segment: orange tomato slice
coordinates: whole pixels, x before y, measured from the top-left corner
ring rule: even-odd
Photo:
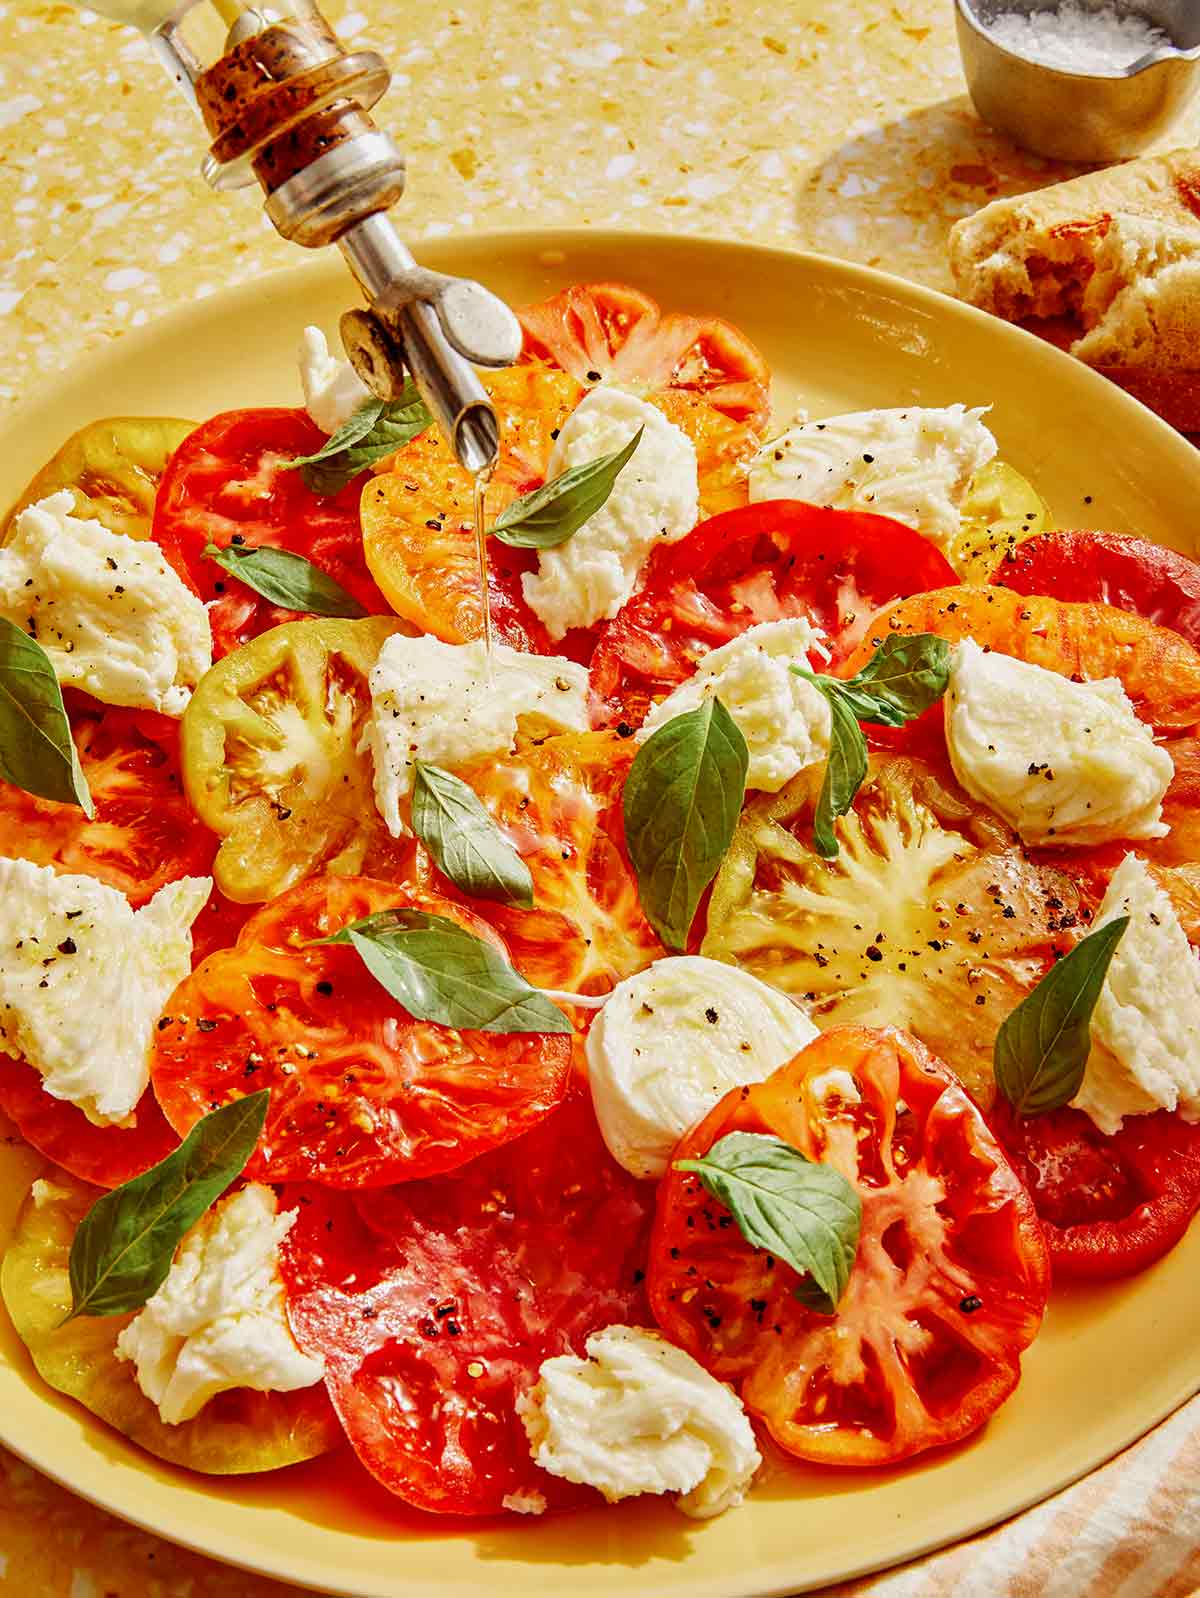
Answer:
[[[745,463],[760,442],[767,415],[769,371],[758,352],[735,329],[714,319],[661,316],[654,303],[632,289],[605,285],[575,289],[521,313],[527,343],[520,365],[484,378],[502,423],[502,452],[486,501],[489,518],[545,480],[555,437],[589,385],[607,378],[638,390],[686,433],[696,447],[702,515],[711,515],[746,502]],[[474,526],[473,483],[440,437],[430,430],[390,457],[362,492],[361,515],[365,556],[373,578],[399,616],[448,643],[466,642],[482,632],[482,604]],[[512,549],[494,540],[489,544],[489,602],[494,635],[514,648],[554,653],[542,625],[524,601],[520,576],[537,565],[536,551]]]
[[[841,668],[846,676],[858,671],[888,632],[914,633],[929,632],[956,642],[970,636],[979,644],[1081,681],[1115,677],[1121,682],[1140,719],[1162,732],[1179,734],[1200,722],[1200,653],[1176,633],[1129,612],[1101,603],[1060,602],[1046,596],[1022,596],[1001,588],[964,586],[922,592],[896,603],[877,617],[862,645]]]

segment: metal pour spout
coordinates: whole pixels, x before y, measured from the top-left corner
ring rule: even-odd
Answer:
[[[206,66],[186,23],[209,11],[203,0],[185,0],[149,33],[161,63],[198,108],[213,141],[204,165],[205,178],[218,190],[259,182],[266,193],[266,213],[282,236],[309,248],[338,244],[363,292],[367,307],[345,313],[341,330],[347,356],[371,391],[385,400],[397,397],[409,373],[462,466],[475,475],[495,463],[499,442],[498,420],[474,368],[510,366],[521,351],[521,329],[512,311],[480,284],[422,269],[400,238],[386,212],[404,191],[404,159],[389,135],[376,128],[369,115],[391,77],[382,59],[372,50],[345,52],[312,0],[281,0],[247,7],[242,0],[213,0],[222,25],[214,59]]]

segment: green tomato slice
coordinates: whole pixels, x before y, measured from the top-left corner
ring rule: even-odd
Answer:
[[[138,539],[149,539],[158,484],[167,462],[183,439],[194,430],[195,423],[174,418],[118,417],[90,423],[71,436],[31,481],[10,513],[5,529],[6,538],[19,511],[62,488],[73,491],[76,516],[100,520],[109,530]]]
[[[68,1271],[70,1249],[78,1223],[103,1192],[51,1166],[44,1177],[52,1190],[40,1205],[27,1197],[0,1269],[0,1289],[6,1309],[40,1376],[48,1385],[78,1401],[92,1413],[158,1458],[206,1474],[239,1474],[272,1470],[313,1458],[341,1444],[342,1433],[322,1384],[291,1393],[262,1393],[243,1388],[218,1395],[193,1419],[174,1426],[162,1422],[155,1404],[137,1387],[133,1365],[117,1359],[114,1349],[118,1336],[134,1315],[78,1319],[62,1324],[71,1306]]]
[[[270,630],[221,659],[202,679],[180,725],[185,791],[199,818],[223,839],[213,868],[217,887],[239,904],[266,902],[321,870],[353,875],[384,830],[373,800],[371,754],[359,746],[370,710],[369,673],[387,636],[409,628],[397,618],[378,617],[352,621],[331,619],[291,622]]]
[[[1047,529],[1052,524],[1049,508],[1029,482],[1004,461],[994,460],[974,475],[961,508],[961,530],[949,553],[949,560],[964,583],[985,583],[1001,560],[1021,542]]]

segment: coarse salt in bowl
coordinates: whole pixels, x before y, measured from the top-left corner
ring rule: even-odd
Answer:
[[[1164,132],[1200,87],[1200,7],[1191,0],[987,0],[956,0],[958,37],[968,88],[980,117],[1024,147],[1042,155],[1077,161],[1108,161],[1137,154]]]
[[[1030,11],[999,10],[983,23],[989,36],[1003,48],[1030,61],[1070,73],[1102,76],[1122,73],[1152,50],[1174,47],[1174,41],[1166,31],[1143,16],[1109,3],[1094,10],[1076,0],[1064,0],[1054,9]]]

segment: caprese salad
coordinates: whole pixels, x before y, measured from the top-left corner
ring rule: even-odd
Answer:
[[[268,1471],[343,1445],[408,1505],[450,1515],[525,1513],[657,1493],[702,1518],[740,1503],[761,1464],[761,1442],[832,1469],[893,1463],[968,1436],[1011,1396],[1054,1280],[1137,1272],[1180,1240],[1200,1201],[1200,567],[1132,535],[1053,530],[1035,490],[999,459],[985,408],[890,408],[771,426],[768,366],[739,331],[608,284],[576,287],[525,311],[522,361],[486,380],[504,424],[481,575],[472,489],[413,390],[380,402],[310,328],[301,349],[304,408],[232,410],[203,422],[121,417],[85,427],[37,474],[7,523],[0,561],[0,1107],[48,1165],[29,1193],[2,1263],[3,1301],[42,1378],[154,1453],[204,1472]]]

